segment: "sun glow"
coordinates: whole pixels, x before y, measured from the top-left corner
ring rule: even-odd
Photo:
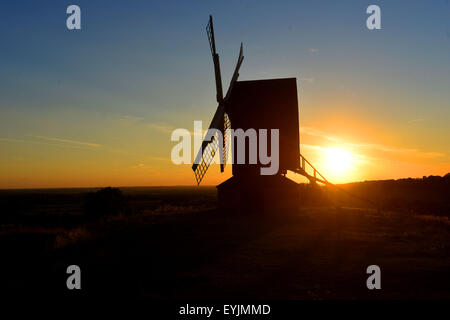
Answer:
[[[351,153],[347,150],[339,148],[331,148],[326,150],[326,167],[329,172],[334,175],[344,175],[349,173],[353,166],[354,158]]]

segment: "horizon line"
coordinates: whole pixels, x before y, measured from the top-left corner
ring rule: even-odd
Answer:
[[[216,185],[208,184],[209,185],[181,184],[177,184],[173,185],[128,185],[116,186],[112,185],[102,186],[84,186],[62,187],[18,187],[0,188],[0,191],[17,190],[52,190],[59,189],[57,190],[66,189],[100,189],[109,187],[116,188],[148,188],[179,187],[195,187],[199,188],[212,187],[216,187]],[[367,180],[354,181],[342,183],[337,183],[334,185],[344,185],[354,183],[385,181],[412,179],[422,179],[425,177],[440,177],[442,178],[450,174],[450,172],[441,176],[439,175],[431,175],[419,177],[411,177],[399,178],[395,179],[393,178],[389,179]],[[309,182],[295,182],[298,184],[309,184]]]

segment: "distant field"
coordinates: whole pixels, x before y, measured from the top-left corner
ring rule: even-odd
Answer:
[[[151,187],[147,188],[122,188],[128,203],[127,214],[87,221],[83,215],[83,202],[87,193],[96,189],[0,191],[2,206],[13,210],[15,217],[3,209],[1,214],[11,218],[0,225],[0,249],[2,253],[0,268],[1,293],[11,295],[74,295],[125,297],[136,296],[158,299],[228,298],[280,299],[450,299],[450,223],[447,216],[408,211],[351,206],[321,203],[300,205],[298,210],[289,212],[274,212],[264,215],[237,215],[216,210],[216,188],[166,188]],[[79,264],[83,271],[83,291],[70,293],[65,286],[65,268],[71,264]],[[382,273],[382,290],[370,291],[366,288],[366,267],[373,264],[380,265]]]
[[[87,194],[100,190],[100,188],[75,188],[73,189],[34,189],[0,190],[0,224],[19,224],[44,226],[48,225],[68,227],[84,222],[82,215]],[[121,189],[127,201],[129,209],[133,214],[138,214],[165,210],[169,207],[179,207],[185,210],[190,206],[198,210],[202,210],[216,206],[216,187],[125,187]]]

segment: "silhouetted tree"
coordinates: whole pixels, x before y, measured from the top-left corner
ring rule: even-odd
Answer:
[[[84,211],[87,216],[93,218],[97,218],[117,215],[125,211],[126,204],[126,200],[121,190],[117,188],[107,187],[93,193],[89,193],[86,198],[85,206]]]

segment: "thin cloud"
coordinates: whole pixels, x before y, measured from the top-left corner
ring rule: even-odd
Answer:
[[[59,142],[67,144],[81,145],[85,146],[94,147],[101,147],[101,145],[96,143],[79,141],[74,140],[64,139],[52,137],[43,136],[35,135],[29,135],[32,137],[45,140]]]
[[[186,130],[193,136],[197,136],[200,134],[202,138],[203,138],[207,131],[207,129],[202,128],[201,132],[198,132],[191,130],[183,128],[177,128],[171,125],[162,124],[154,123],[148,123],[147,125],[151,128],[160,132],[172,134],[174,130],[178,129],[182,129]]]
[[[315,48],[310,48],[309,47],[308,52],[313,55],[318,53],[319,51],[319,49]]]
[[[143,117],[139,117],[130,115],[125,115],[121,117],[120,120],[124,121],[137,122],[144,120],[144,118]]]
[[[332,147],[324,147],[319,145],[305,144],[302,143],[300,147],[302,149],[308,149],[316,152],[318,151],[322,153],[322,152],[326,152],[334,148]],[[359,161],[366,161],[371,158],[365,155],[354,152],[352,152],[352,157]]]
[[[328,135],[322,131],[311,127],[306,127],[302,126],[300,129],[300,132],[305,134],[308,135],[313,136],[320,137],[333,142],[340,142],[340,139]]]
[[[409,121],[410,123],[414,123],[426,121],[424,120],[426,119],[420,118],[416,119],[414,119]]]
[[[150,159],[158,161],[162,161],[171,162],[171,159],[170,158],[158,157],[153,156],[151,157],[150,158]]]
[[[302,143],[301,146],[301,148],[305,148],[315,150],[322,151],[327,150],[327,148],[319,145],[305,144]]]
[[[25,143],[34,144],[51,146],[58,147],[67,148],[78,149],[82,148],[80,146],[66,145],[56,144],[43,142],[39,141],[28,140],[9,138],[0,138],[0,141],[10,142],[17,143]]]
[[[438,152],[426,152],[413,148],[403,148],[378,144],[362,143],[352,143],[346,142],[343,144],[350,146],[358,148],[366,148],[385,152],[389,153],[406,154],[416,154],[417,156],[429,158],[434,158],[446,156],[446,154]]]
[[[413,148],[403,148],[394,146],[390,146],[381,144],[369,143],[361,143],[347,142],[340,139],[332,136],[320,130],[314,128],[308,127],[301,127],[300,132],[307,135],[321,138],[331,142],[338,143],[343,146],[352,148],[357,149],[364,149],[374,151],[378,151],[395,154],[402,155],[414,155],[418,157],[427,158],[435,158],[444,157],[447,155],[445,153],[437,152],[429,152],[423,151]]]
[[[153,123],[149,123],[148,126],[153,129],[161,132],[168,133],[172,133],[175,128],[174,126],[163,124]]]
[[[142,168],[146,168],[146,165],[143,163],[139,163],[136,165],[130,166],[130,168],[135,169]]]
[[[150,164],[150,165],[143,162],[140,162],[135,165],[130,166],[130,168],[137,169],[149,169],[153,167],[153,159],[154,161],[167,162],[172,162],[170,158],[168,158],[152,156],[148,158],[151,160],[152,160]]]

